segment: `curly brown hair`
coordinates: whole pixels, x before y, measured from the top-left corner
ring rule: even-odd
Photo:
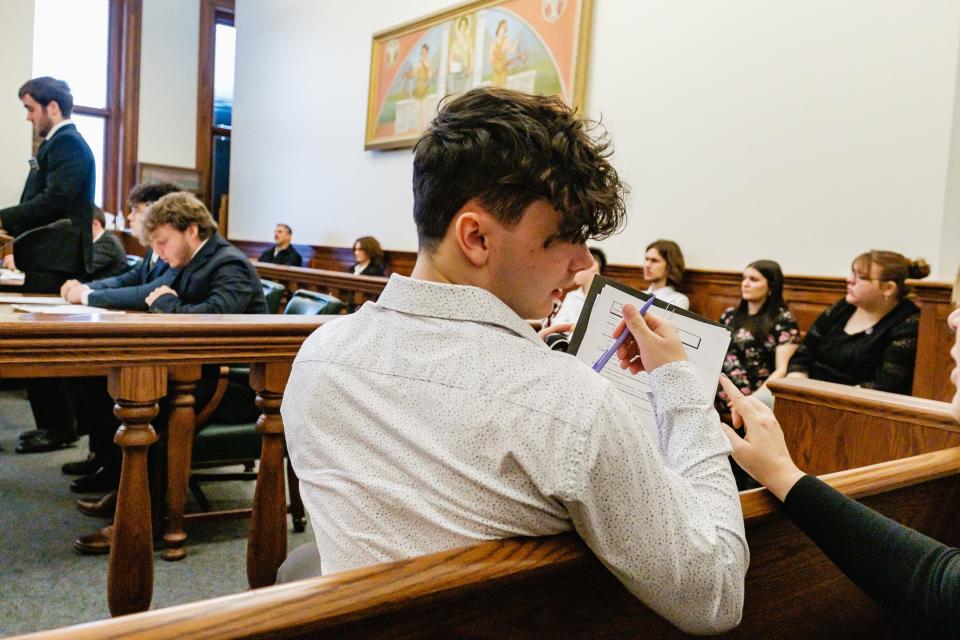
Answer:
[[[384,252],[379,242],[373,236],[363,236],[354,241],[354,247],[358,244],[366,252],[369,257],[371,264],[383,266]]]
[[[148,210],[141,223],[141,239],[145,244],[149,244],[149,239],[154,231],[165,224],[169,224],[180,232],[186,231],[191,224],[197,224],[199,238],[203,240],[211,237],[218,227],[205,205],[192,193],[180,191],[165,195],[155,202]]]
[[[601,124],[582,119],[558,97],[532,95],[500,88],[479,88],[448,101],[415,146],[413,179],[414,215],[421,247],[432,252],[443,238],[457,210],[474,197],[503,224],[514,227],[530,204],[543,199],[562,215],[555,239],[581,243],[591,238],[602,239],[619,231],[626,222],[625,195],[628,189],[608,160],[613,150]]]

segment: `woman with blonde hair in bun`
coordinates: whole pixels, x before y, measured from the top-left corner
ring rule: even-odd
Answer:
[[[910,291],[905,280],[923,278],[929,274],[930,268],[923,259],[910,261],[902,255],[891,251],[871,250],[860,255],[853,260],[847,282],[846,296],[823,312],[815,322],[789,364],[789,377],[803,377],[910,395],[912,387],[919,321],[919,308],[908,299]]]

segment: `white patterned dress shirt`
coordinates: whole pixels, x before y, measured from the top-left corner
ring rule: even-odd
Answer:
[[[354,314],[326,324],[307,339],[294,363],[281,407],[287,442],[315,534],[324,574],[514,536],[546,536],[575,529],[598,557],[634,595],[677,626],[689,632],[717,632],[734,626],[740,619],[748,554],[739,499],[727,458],[730,450],[713,407],[696,400],[701,387],[692,364],[671,362],[650,375],[660,436],[656,442],[633,416],[614,386],[571,355],[550,351],[526,322],[485,289],[414,280],[394,274],[376,303],[368,302]]]

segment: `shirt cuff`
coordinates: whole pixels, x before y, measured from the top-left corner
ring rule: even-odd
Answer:
[[[696,366],[688,361],[676,361],[662,365],[649,374],[654,410],[658,418],[671,409],[682,406],[699,405],[709,404],[702,399],[702,384],[697,372]]]
[[[87,286],[83,284],[83,290],[81,293],[81,303],[85,306],[89,305],[89,296],[92,290]]]

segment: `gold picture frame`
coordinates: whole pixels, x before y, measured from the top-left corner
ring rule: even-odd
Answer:
[[[503,86],[531,93],[559,95],[573,107],[583,107],[583,102],[593,0],[474,0],[374,34],[372,40],[365,139],[365,150],[412,147],[433,117],[442,98],[482,86]]]

